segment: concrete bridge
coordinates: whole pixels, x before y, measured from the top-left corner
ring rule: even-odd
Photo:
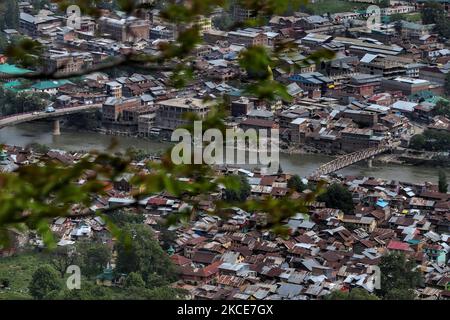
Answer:
[[[54,124],[53,135],[60,135],[60,127],[59,118],[67,115],[79,113],[84,112],[93,111],[101,108],[103,104],[88,104],[86,105],[57,109],[53,112],[47,112],[43,111],[18,114],[0,118],[0,129],[7,126],[11,126],[36,120],[55,118]]]
[[[322,165],[312,173],[311,177],[316,177],[329,174],[344,168],[360,161],[368,159],[369,166],[371,166],[373,157],[380,154],[386,152],[394,147],[390,145],[382,145],[382,146],[365,149],[348,154],[339,157],[329,162]]]

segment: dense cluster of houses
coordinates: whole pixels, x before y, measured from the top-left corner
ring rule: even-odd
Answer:
[[[436,186],[429,184],[411,184],[364,177],[352,177],[348,176],[329,179],[346,185],[352,194],[356,207],[352,214],[326,207],[324,203],[311,203],[306,214],[299,214],[286,220],[291,235],[287,239],[259,229],[259,215],[236,209],[233,215],[224,220],[204,214],[188,227],[177,229],[179,236],[171,258],[179,267],[180,280],[177,285],[189,290],[194,299],[318,299],[334,290],[347,291],[352,288],[362,288],[373,293],[376,274],[374,268],[380,261],[381,256],[390,252],[402,252],[415,262],[426,280],[422,288],[417,288],[418,297],[426,299],[448,298],[449,268],[449,236],[448,195],[436,192]],[[252,188],[252,197],[260,197],[269,194],[276,197],[286,186],[287,175],[269,176],[260,176],[256,173],[250,173],[249,182]],[[291,197],[302,198],[306,194],[295,194]],[[239,174],[248,174],[240,170]]]
[[[450,48],[448,40],[435,33],[434,26],[402,20],[400,24],[388,21],[392,14],[416,14],[425,1],[398,1],[382,10],[382,23],[369,29],[365,23],[370,14],[362,11],[315,15],[297,12],[289,16],[272,16],[266,26],[224,31],[214,27],[212,21],[225,13],[216,9],[210,17],[199,16],[194,23],[199,26],[204,42],[194,49],[192,66],[196,77],[182,89],[174,89],[171,80],[172,73],[164,70],[140,71],[114,76],[101,72],[86,73],[79,81],[43,81],[25,87],[20,81],[9,79],[1,84],[6,90],[44,92],[54,97],[56,109],[88,104],[101,104],[101,125],[104,130],[146,137],[168,137],[173,130],[186,123],[185,113],[194,113],[204,119],[212,105],[204,99],[228,95],[230,115],[225,122],[230,128],[279,129],[284,148],[292,150],[307,147],[323,153],[346,153],[394,142],[406,148],[418,124],[436,130],[450,131],[450,120],[433,112],[438,102],[449,102],[445,95],[450,69]],[[450,194],[437,192],[437,186],[429,183],[417,184],[366,177],[330,176],[327,180],[345,185],[352,194],[356,209],[351,213],[326,207],[325,203],[310,203],[307,211],[283,221],[290,229],[288,239],[260,229],[264,214],[234,209],[231,216],[222,218],[210,215],[217,194],[202,203],[195,219],[188,224],[169,227],[176,236],[168,251],[178,271],[179,281],[173,285],[187,290],[192,299],[320,299],[334,290],[364,289],[373,293],[376,275],[375,267],[387,252],[402,252],[416,263],[425,280],[416,290],[417,296],[424,299],[448,299],[450,295]],[[2,30],[8,40],[20,35],[37,39],[46,47],[41,71],[62,76],[89,70],[112,58],[131,53],[157,54],[161,43],[174,41],[182,29],[165,21],[158,10],[143,10],[138,17],[126,17],[120,12],[103,10],[100,20],[83,15],[76,26],[68,26],[69,17],[51,3],[37,14],[30,3],[23,1],[20,5],[19,28]],[[59,238],[58,245],[70,245],[81,239],[99,237],[112,244],[104,220],[88,215],[98,209],[133,203],[130,176],[124,175],[113,181],[105,181],[106,196],[95,197],[91,207],[73,206],[72,213],[84,213],[83,217],[57,218],[51,228]],[[279,63],[272,71],[274,79],[284,84],[291,99],[272,102],[261,101],[243,91],[237,84],[247,76],[238,63],[239,54],[251,46],[264,46],[271,50],[278,44],[288,41],[295,44],[295,52],[280,57]],[[241,169],[222,168],[216,173],[246,175],[251,187],[251,198],[288,196],[303,199],[311,190],[290,194],[286,184],[290,176],[285,174],[266,176]],[[84,155],[53,150],[42,156],[18,147],[5,147],[0,153],[0,172],[12,172],[20,166],[49,158],[67,165],[77,161]],[[160,232],[159,218],[184,210],[187,204],[163,192],[141,200],[139,206],[147,225]],[[319,49],[334,51],[334,58],[315,64],[300,63],[309,55]],[[29,71],[10,65],[5,57],[0,56],[0,74],[19,75]],[[235,5],[229,14],[237,22],[252,16],[250,11]],[[29,240],[38,247],[43,245],[40,238],[26,239],[17,236],[16,249]],[[439,0],[448,14],[448,0]],[[143,169],[142,163],[135,163],[136,167]],[[14,248],[0,254],[10,254]]]
[[[377,274],[376,269],[382,256],[390,252],[401,252],[414,262],[424,279],[423,285],[416,288],[417,297],[424,299],[448,299],[450,295],[450,194],[437,192],[437,185],[429,183],[407,183],[393,180],[389,181],[368,177],[342,176],[325,177],[328,183],[341,183],[351,192],[355,208],[352,213],[328,207],[322,202],[308,202],[307,212],[299,213],[281,222],[289,229],[289,237],[281,236],[263,228],[265,221],[264,212],[248,212],[234,207],[229,215],[220,217],[214,215],[214,202],[222,197],[222,189],[200,202],[194,218],[187,224],[171,225],[168,230],[175,236],[165,245],[172,261],[176,265],[179,279],[173,286],[187,290],[191,299],[320,299],[334,290],[347,291],[357,287],[374,293]],[[90,207],[72,206],[72,216],[54,219],[51,229],[58,237],[58,246],[71,245],[82,239],[100,239],[112,247],[114,243],[103,220],[93,215],[96,210],[133,204],[133,187],[130,182],[131,175],[125,174],[112,181],[104,181],[106,194],[94,197]],[[305,198],[311,190],[291,193],[287,186],[290,174],[263,175],[258,171],[230,168],[217,168],[217,175],[229,174],[246,176],[251,188],[250,198],[285,197],[300,200]],[[164,191],[140,200],[138,206],[127,207],[128,213],[145,215],[143,221],[159,235],[164,227],[160,219],[189,208],[188,204]],[[48,159],[66,164],[77,162],[84,155],[51,150],[45,156],[15,147],[5,147],[0,156],[0,168],[11,168]],[[39,237],[17,235],[14,248],[1,251],[2,255],[9,255],[28,242],[39,248],[44,244]],[[302,179],[311,186],[319,178]],[[142,161],[133,165],[146,172]],[[86,183],[81,178],[79,184]]]
[[[272,16],[266,26],[243,28],[231,31],[221,31],[214,27],[213,20],[225,13],[216,9],[210,17],[198,17],[196,22],[205,42],[195,48],[192,66],[195,71],[195,79],[182,90],[171,87],[171,72],[157,71],[148,74],[144,72],[114,77],[98,72],[83,76],[82,82],[58,81],[44,81],[28,87],[17,81],[9,81],[4,87],[14,91],[29,90],[48,93],[55,96],[58,108],[86,104],[102,104],[102,129],[108,132],[144,136],[157,136],[168,137],[173,129],[183,123],[183,113],[198,113],[202,118],[208,111],[209,106],[201,104],[199,99],[217,97],[224,94],[230,97],[231,116],[227,122],[228,126],[262,129],[279,128],[283,140],[289,148],[298,148],[306,145],[323,152],[342,153],[375,146],[393,140],[399,141],[407,148],[411,135],[415,132],[411,122],[433,123],[434,107],[439,100],[448,101],[444,96],[447,75],[450,69],[450,52],[447,41],[436,34],[433,25],[423,25],[418,22],[401,21],[401,31],[396,22],[389,22],[389,17],[395,14],[416,14],[423,3],[395,1],[381,12],[383,23],[368,30],[365,20],[371,15],[364,11],[346,12],[320,16],[297,12],[290,16]],[[56,5],[49,5],[38,13],[28,2],[20,2],[19,30],[3,30],[8,39],[18,35],[28,36],[38,40],[46,47],[42,68],[45,73],[55,72],[61,75],[79,72],[97,66],[109,58],[118,57],[131,52],[157,54],[160,43],[174,40],[182,29],[165,21],[158,10],[143,10],[138,17],[125,17],[119,12],[103,10],[101,19],[82,16],[77,26],[68,26],[69,17],[59,12]],[[250,46],[260,45],[271,49],[287,40],[293,42],[298,50],[280,57],[280,63],[272,70],[275,79],[285,84],[292,100],[264,103],[244,93],[234,80],[245,79],[245,74],[238,64],[239,54]],[[336,53],[333,59],[310,65],[300,62],[317,49],[327,49]],[[241,21],[252,14],[236,4],[229,14],[235,21]],[[0,69],[7,73],[12,66],[5,64]]]

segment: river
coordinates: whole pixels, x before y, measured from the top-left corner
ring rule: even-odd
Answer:
[[[0,144],[6,144],[20,146],[25,146],[31,143],[38,143],[47,145],[52,148],[72,151],[89,150],[94,150],[105,151],[110,145],[112,140],[111,136],[87,132],[83,132],[62,128],[62,136],[52,136],[52,124],[43,122],[33,122],[0,129]],[[338,173],[349,175],[359,175],[370,176],[385,179],[394,179],[399,181],[412,182],[419,182],[428,181],[436,183],[439,169],[435,167],[396,165],[394,164],[380,164],[374,163],[373,167],[369,169],[365,162],[361,162],[338,171]],[[300,155],[296,154],[294,155],[280,154],[280,162],[284,172],[298,174],[301,176],[306,176],[311,173],[320,165],[332,159],[332,157],[314,154]],[[116,148],[120,152],[132,146],[136,148],[145,150],[152,153],[165,150],[169,144],[156,141],[151,141],[130,137],[115,137],[118,144]],[[450,168],[446,168],[447,177],[450,177]]]

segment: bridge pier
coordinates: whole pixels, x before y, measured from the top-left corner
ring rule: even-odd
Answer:
[[[373,164],[373,160],[374,158],[373,156],[369,158],[368,157],[367,162],[368,168],[372,168]]]
[[[53,135],[61,135],[60,126],[60,121],[59,119],[55,119],[54,122],[53,131]]]

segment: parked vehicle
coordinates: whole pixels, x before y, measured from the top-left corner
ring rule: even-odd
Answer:
[[[55,112],[55,110],[53,106],[50,106],[46,107],[45,111],[46,113],[50,113]]]

